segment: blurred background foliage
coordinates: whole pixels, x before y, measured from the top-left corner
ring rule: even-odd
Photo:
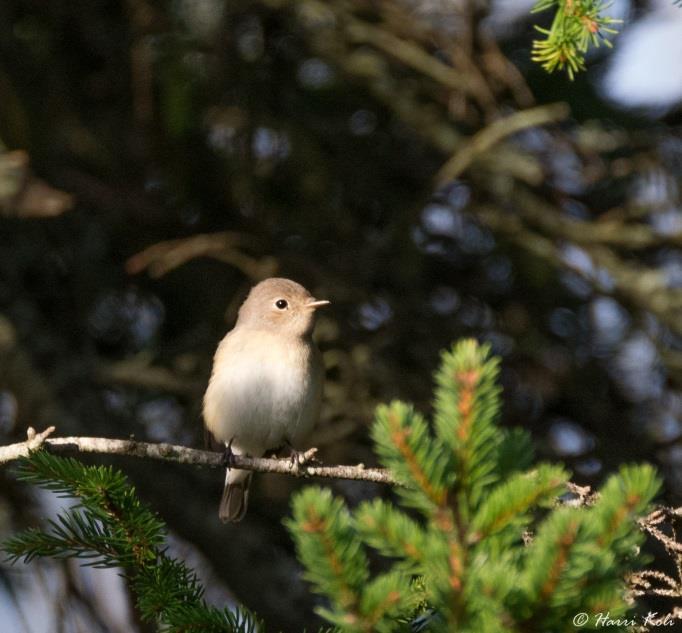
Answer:
[[[56,424],[59,434],[88,434],[202,445],[200,405],[216,344],[231,325],[249,285],[272,274],[292,277],[333,303],[317,327],[327,369],[325,405],[313,443],[327,462],[373,462],[366,430],[377,403],[399,396],[427,412],[439,351],[463,335],[489,341],[503,358],[504,424],[523,426],[533,431],[541,454],[567,462],[579,483],[598,483],[621,462],[646,459],[655,462],[666,477],[668,501],[679,502],[682,491],[682,289],[681,126],[675,91],[621,93],[639,67],[614,80],[613,57],[627,55],[628,35],[663,11],[667,27],[682,12],[671,3],[617,2],[614,10],[627,19],[613,55],[603,48],[587,59],[591,69],[572,82],[547,74],[531,61],[532,23],[526,3],[473,1],[295,0],[154,0],[50,2],[6,0],[0,4],[0,433],[3,444],[25,437],[26,427]],[[258,475],[249,514],[241,525],[223,526],[215,516],[223,475],[194,469],[116,460],[172,529],[173,549],[198,569],[216,602],[241,601],[264,617],[273,630],[297,631],[318,625],[282,522],[295,482],[283,477]],[[125,584],[115,575],[66,565],[0,568],[0,615],[18,631],[144,631],[130,609]],[[0,475],[0,536],[54,511],[55,499],[30,493],[5,469]],[[387,491],[370,484],[336,482],[332,487],[352,503]],[[641,107],[637,110],[617,109],[614,100]],[[648,79],[665,70],[654,61]]]

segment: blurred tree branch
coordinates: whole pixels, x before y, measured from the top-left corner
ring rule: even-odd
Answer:
[[[135,357],[104,365],[94,372],[98,380],[103,383],[111,383],[167,392],[190,397],[201,397],[205,388],[204,381],[197,380],[163,366],[156,366],[151,364],[151,357],[147,354],[139,354]]]
[[[676,242],[680,237],[658,236],[647,225],[604,222],[591,222],[565,218],[560,211],[531,192],[517,186],[513,192],[513,198],[517,203],[518,214],[509,214],[496,205],[483,205],[472,209],[477,217],[495,231],[504,233],[516,243],[558,267],[571,269],[605,294],[616,294],[635,307],[652,313],[676,333],[682,334],[682,291],[668,286],[663,271],[640,264],[631,258],[626,259],[613,248],[640,249]],[[589,269],[572,266],[567,260],[562,250],[565,245],[571,242],[579,246],[590,258],[592,265]],[[603,270],[608,276],[608,282],[605,286],[599,279],[598,270]]]
[[[594,212],[579,220],[563,211],[561,197],[537,189],[550,178],[549,158],[563,152],[579,160],[581,172],[592,166],[603,178],[626,168],[632,170],[651,164],[645,157],[623,158],[622,132],[610,133],[574,123],[568,132],[547,128],[542,151],[513,137],[515,133],[567,117],[565,106],[530,108],[510,83],[505,83],[484,59],[487,50],[485,30],[472,20],[470,38],[478,45],[460,49],[448,59],[452,46],[443,29],[413,19],[409,12],[394,5],[373,7],[377,15],[361,14],[362,3],[336,1],[322,7],[312,0],[302,3],[299,15],[314,51],[333,62],[354,80],[366,85],[371,94],[435,150],[450,156],[433,177],[439,187],[461,177],[472,184],[480,199],[465,209],[489,228],[561,270],[568,269],[586,279],[597,291],[616,296],[637,309],[651,313],[677,335],[682,333],[682,291],[671,286],[663,271],[645,262],[646,250],[682,244],[682,233],[658,232],[647,216],[657,210],[650,206],[636,214],[616,209],[595,218]],[[610,19],[601,17],[603,2],[564,11],[567,22],[579,20],[584,28],[594,23],[601,29]],[[590,261],[588,269],[574,266],[564,254],[569,246],[579,247]],[[521,109],[509,115],[504,105],[510,92]],[[451,106],[454,98],[467,100],[469,106],[453,110]],[[461,123],[479,130],[465,136]],[[480,80],[486,84],[485,90],[471,88]],[[556,3],[537,3],[540,10]],[[634,138],[629,138],[630,149],[635,149]],[[608,155],[620,147],[619,155]]]
[[[502,141],[503,139],[528,128],[540,126],[562,120],[568,117],[570,108],[564,103],[557,103],[523,110],[497,120],[479,131],[444,164],[435,176],[436,183],[442,185],[459,177],[473,162],[480,155],[485,153]]]
[[[243,252],[242,248],[246,245],[252,245],[255,239],[242,234],[226,231],[212,234],[198,234],[190,237],[165,241],[150,246],[128,259],[126,269],[129,274],[137,274],[146,269],[153,278],[161,277],[190,260],[200,257],[210,257],[234,266],[255,282],[274,275],[277,270],[278,265],[275,259],[271,257],[255,258]]]
[[[75,202],[74,196],[51,186],[41,179],[34,176],[30,168],[29,154],[25,150],[4,151],[4,147],[0,140],[0,216],[37,217],[53,217],[58,216],[72,208]]]

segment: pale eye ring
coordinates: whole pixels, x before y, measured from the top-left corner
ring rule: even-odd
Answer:
[[[280,310],[284,310],[288,307],[288,303],[285,299],[280,299],[275,302],[275,304],[276,308]]]

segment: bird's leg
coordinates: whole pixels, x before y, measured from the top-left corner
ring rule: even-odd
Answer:
[[[229,442],[225,445],[225,449],[223,457],[223,463],[228,469],[232,468],[234,454],[231,447],[234,439],[234,437],[229,440]]]

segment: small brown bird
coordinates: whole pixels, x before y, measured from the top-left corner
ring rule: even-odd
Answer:
[[[223,443],[236,454],[262,457],[267,451],[286,446],[297,448],[312,429],[319,415],[324,371],[320,353],[312,339],[316,309],[329,304],[327,300],[317,300],[300,284],[284,278],[269,278],[254,286],[239,311],[236,324],[220,343],[215,354],[212,373],[204,399],[203,411],[205,426],[215,439]],[[219,513],[221,521],[239,522],[246,513],[251,472],[228,468]]]

